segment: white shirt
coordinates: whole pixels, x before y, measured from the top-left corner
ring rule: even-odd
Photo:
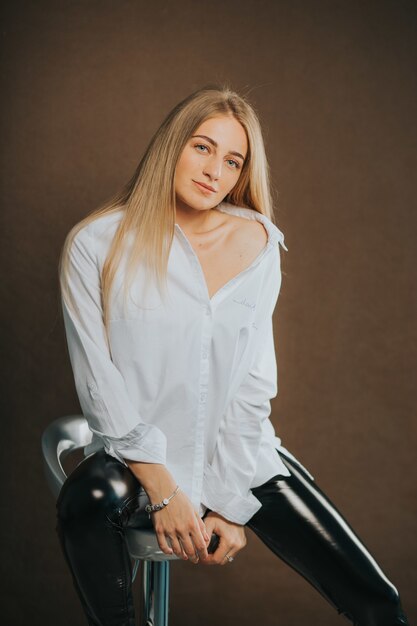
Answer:
[[[185,234],[177,223],[168,263],[168,299],[164,302],[154,284],[143,294],[144,267],[140,265],[130,291],[125,312],[122,303],[123,259],[116,274],[110,309],[110,353],[106,343],[102,318],[100,283],[101,270],[122,212],[101,216],[80,230],[74,240],[70,253],[69,289],[78,307],[76,312],[62,299],[66,335],[75,384],[82,411],[93,434],[92,442],[83,450],[86,456],[101,448],[127,466],[124,459],[165,464],[202,517],[208,508],[236,523],[245,524],[262,505],[250,490],[278,474],[291,475],[278,454],[279,448],[292,456],[282,445],[269,418],[271,410],[270,400],[277,395],[277,374],[272,317],[281,285],[279,243],[286,250],[283,233],[265,216],[256,211],[222,202],[217,210],[261,222],[268,233],[268,243],[254,261],[209,298],[207,286],[200,262]]]

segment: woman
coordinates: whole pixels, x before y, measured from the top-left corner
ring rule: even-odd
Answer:
[[[361,626],[393,626],[407,623],[398,592],[307,470],[282,444],[270,421],[271,399],[277,395],[277,378],[272,319],[281,284],[280,247],[287,251],[282,233],[273,222],[268,168],[259,121],[248,101],[228,88],[207,87],[192,94],[172,110],[153,138],[131,181],[119,195],[76,225],[66,239],[60,262],[63,313],[70,357],[81,407],[94,437],[83,460],[65,482],[57,502],[57,532],[89,625],[133,626],[135,619],[131,588],[132,572],[124,534],[128,526],[153,525],[162,551],[202,565],[224,565],[233,561],[246,543],[245,526],[250,527],[271,550],[308,580],[337,611]],[[211,536],[220,538],[216,550],[210,545]]]

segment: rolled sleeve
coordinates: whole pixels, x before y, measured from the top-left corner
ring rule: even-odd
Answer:
[[[226,489],[223,481],[217,474],[213,468],[207,467],[205,474],[205,481],[202,502],[207,508],[218,513],[228,520],[244,526],[261,507],[261,503],[250,490],[246,495],[242,495],[232,490]]]

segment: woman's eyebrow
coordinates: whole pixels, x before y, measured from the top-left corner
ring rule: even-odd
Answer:
[[[216,141],[209,137],[205,135],[195,135],[191,137],[194,138],[199,137],[205,139],[215,147],[217,148],[218,147],[218,143]],[[239,152],[233,151],[229,151],[228,153],[239,157],[244,161],[245,161],[245,159]]]

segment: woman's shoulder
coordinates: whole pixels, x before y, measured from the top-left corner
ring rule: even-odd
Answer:
[[[246,207],[241,207],[224,201],[217,207],[220,212],[228,214],[230,220],[234,220],[236,224],[241,230],[243,237],[254,236],[254,245],[259,245],[263,247],[268,244],[277,247],[278,241],[287,252],[288,250],[284,242],[284,234],[272,221],[268,216],[254,209]]]
[[[236,246],[236,248],[240,255],[244,254],[255,257],[266,247],[269,240],[268,232],[265,227],[260,221],[247,219],[242,217],[230,215],[228,218],[231,224],[230,237],[229,241]]]
[[[110,211],[103,214],[99,214],[93,218],[89,225],[91,234],[95,237],[99,239],[104,236],[111,231],[113,235],[121,221],[123,214],[123,209],[119,209],[115,211]]]
[[[74,242],[92,243],[98,249],[108,247],[113,239],[123,214],[123,210],[119,209],[116,211],[110,211],[104,214],[92,215],[88,217],[86,222],[81,227],[79,222],[76,226],[77,231],[74,237]]]

